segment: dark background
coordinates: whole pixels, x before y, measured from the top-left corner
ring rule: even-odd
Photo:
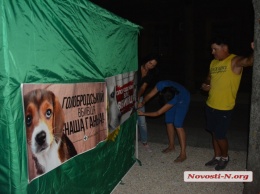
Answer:
[[[119,16],[128,20],[142,27],[139,37],[138,44],[138,53],[140,58],[151,52],[155,52],[160,53],[163,57],[159,66],[160,74],[157,80],[168,79],[182,83],[192,92],[198,91],[208,72],[210,62],[212,58],[209,41],[215,33],[223,33],[229,36],[231,42],[230,51],[235,54],[242,55],[248,55],[252,52],[249,44],[253,41],[254,23],[254,12],[251,0],[129,0],[92,0],[92,2]],[[252,67],[244,69],[239,91],[247,92],[251,92]]]

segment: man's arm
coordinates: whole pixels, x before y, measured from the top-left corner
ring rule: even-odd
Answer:
[[[235,63],[233,64],[237,67],[245,67],[252,66],[253,64],[253,54],[252,54],[248,57],[237,56],[232,59],[232,63]]]
[[[253,54],[248,57],[237,56],[233,58],[231,63],[232,69],[233,72],[237,74],[240,74],[242,71],[243,67],[245,67],[252,66],[253,64]]]
[[[253,52],[250,56],[246,57],[241,56],[237,56],[233,58],[231,63],[233,72],[239,74],[241,73],[243,67],[244,67],[252,66],[253,64]],[[251,47],[254,51],[254,44],[252,41],[251,46]]]

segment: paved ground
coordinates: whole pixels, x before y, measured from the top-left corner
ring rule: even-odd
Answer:
[[[149,153],[143,149],[142,145],[139,143],[139,158],[142,163],[141,167],[137,162],[125,176],[120,183],[111,194],[221,194],[242,194],[243,190],[243,182],[184,182],[184,171],[215,171],[214,168],[204,166],[205,161],[212,157],[212,153],[211,149],[205,148],[187,147],[187,153],[188,157],[187,160],[182,163],[174,163],[173,160],[178,156],[179,150],[179,146],[176,146],[176,151],[169,154],[162,154],[161,151],[166,146],[163,144],[149,143],[154,152]],[[226,169],[228,171],[241,171],[245,170],[246,162],[246,152],[242,151],[230,151],[231,160]]]
[[[150,146],[153,152],[149,153],[144,150],[140,143],[138,147],[138,157],[143,165],[141,166],[137,163],[133,166],[125,176],[120,184],[114,190],[113,194],[161,194],[184,194],[207,193],[240,194],[243,190],[243,183],[232,183],[228,182],[214,183],[213,182],[191,183],[183,182],[184,171],[210,171],[215,169],[204,166],[205,162],[212,158],[213,154],[211,143],[211,136],[205,129],[204,105],[207,97],[198,93],[192,95],[192,99],[189,112],[185,122],[185,130],[187,134],[187,160],[180,164],[173,163],[173,160],[178,156],[179,150],[179,145],[176,137],[176,151],[169,154],[162,154],[161,150],[167,146],[168,141],[166,131],[164,124],[164,117],[154,118],[147,118],[147,122],[149,131],[149,140]],[[233,115],[233,119],[230,130],[228,132],[229,143],[230,151],[229,153],[231,161],[225,170],[229,171],[243,171],[246,167],[246,156],[248,137],[250,103],[250,96],[246,93],[239,93],[237,99],[237,104]],[[157,107],[156,98],[147,105],[147,110],[155,110]]]

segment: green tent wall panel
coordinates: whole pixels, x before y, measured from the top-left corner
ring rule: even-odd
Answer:
[[[134,141],[136,115],[134,115],[121,126],[115,141],[104,141],[94,149],[74,158],[61,166],[28,184],[26,141],[22,100],[21,83],[72,83],[105,81],[106,77],[137,70],[137,44],[140,27],[101,8],[86,0],[0,0],[0,125],[0,150],[1,154],[0,167],[0,193],[68,193],[72,192],[85,193],[110,193],[116,185],[135,161],[133,141]]]

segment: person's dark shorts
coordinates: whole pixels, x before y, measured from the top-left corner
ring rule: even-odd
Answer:
[[[227,131],[229,127],[233,110],[220,110],[214,109],[206,105],[206,109],[207,125],[207,130],[213,133],[214,134],[216,139],[225,139],[226,137]]]

